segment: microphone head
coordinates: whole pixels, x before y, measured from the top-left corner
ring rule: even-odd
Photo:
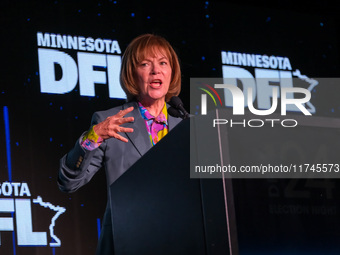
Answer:
[[[181,116],[180,117],[184,119],[188,118],[189,117],[189,113],[187,112],[183,106],[183,104],[180,98],[176,96],[174,96],[170,99],[169,104],[173,107],[179,112],[180,112]]]
[[[179,112],[181,111],[179,111],[175,108],[171,106],[171,108],[170,106],[167,110],[170,115],[177,118],[179,117],[183,117],[183,115]]]
[[[171,105],[176,108],[177,108],[181,105],[183,105],[183,104],[180,98],[176,96],[172,96],[174,97],[171,97],[170,102],[169,101],[170,105]]]

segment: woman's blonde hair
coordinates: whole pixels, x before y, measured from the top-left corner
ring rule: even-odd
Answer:
[[[149,34],[145,34],[137,37],[129,44],[124,53],[122,58],[122,62],[120,74],[120,83],[123,89],[127,96],[127,99],[130,100],[135,99],[140,93],[138,84],[136,82],[136,68],[139,63],[144,60],[147,55],[156,55],[159,51],[164,54],[168,58],[172,71],[172,75],[170,84],[169,89],[165,97],[165,101],[169,101],[172,96],[176,96],[180,93],[181,87],[181,74],[179,62],[177,55],[172,47],[168,41],[162,37],[157,35]]]

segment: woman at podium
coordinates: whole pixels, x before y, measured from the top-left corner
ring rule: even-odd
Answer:
[[[74,147],[61,159],[60,164],[58,183],[60,189],[65,192],[73,192],[90,181],[94,174],[101,168],[106,171],[107,184],[110,185],[126,171],[154,145],[168,133],[173,127],[179,123],[180,119],[168,115],[166,102],[173,96],[177,96],[181,88],[181,72],[177,55],[169,43],[162,37],[150,34],[144,34],[134,39],[128,46],[123,55],[120,76],[120,83],[127,96],[127,102],[121,106],[94,113],[90,127],[76,142]],[[108,204],[104,216],[101,234],[97,249],[97,254],[114,254],[113,237],[110,206]]]

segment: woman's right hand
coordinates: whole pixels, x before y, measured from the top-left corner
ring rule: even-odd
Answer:
[[[128,139],[118,134],[122,132],[131,133],[133,132],[133,128],[129,128],[121,127],[120,125],[130,122],[134,122],[134,117],[123,117],[128,113],[133,111],[134,107],[129,107],[128,109],[122,110],[115,115],[108,117],[103,121],[94,126],[94,130],[96,134],[105,140],[113,137],[124,142],[128,142]]]

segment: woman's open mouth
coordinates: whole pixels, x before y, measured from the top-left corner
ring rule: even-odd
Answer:
[[[152,80],[150,83],[150,86],[153,88],[160,88],[162,84],[162,81],[158,79],[154,79],[156,80]]]

